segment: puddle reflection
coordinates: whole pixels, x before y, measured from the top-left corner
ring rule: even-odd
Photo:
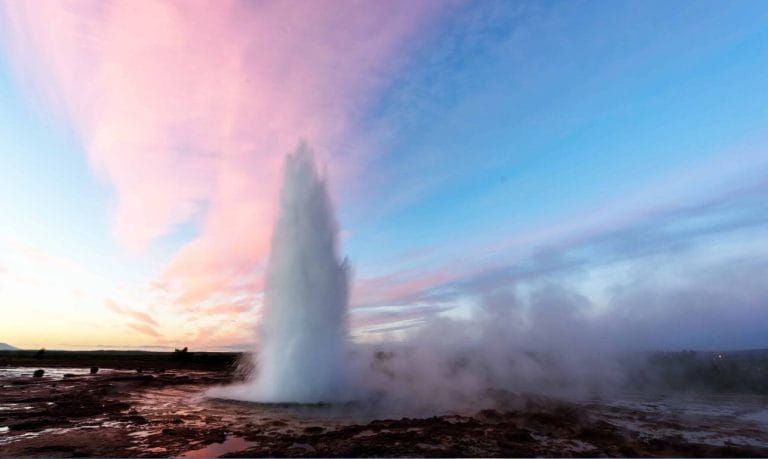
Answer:
[[[200,457],[217,457],[224,454],[241,451],[247,449],[257,443],[248,441],[241,437],[233,437],[235,436],[227,438],[223,443],[213,443],[202,448],[185,452],[178,456],[179,458]]]

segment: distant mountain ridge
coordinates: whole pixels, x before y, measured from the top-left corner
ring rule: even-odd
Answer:
[[[5,350],[19,350],[19,348],[17,348],[6,343],[4,343],[0,342],[0,351]]]

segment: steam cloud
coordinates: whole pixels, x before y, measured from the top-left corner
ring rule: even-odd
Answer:
[[[348,274],[346,261],[339,262],[336,244],[337,228],[325,183],[318,177],[312,152],[303,144],[286,159],[280,203],[280,213],[274,231],[266,277],[265,306],[259,335],[258,370],[256,378],[246,385],[232,388],[228,395],[233,398],[263,402],[295,402],[308,403],[334,401],[341,395],[340,388],[345,386],[345,345],[347,334]]]
[[[533,393],[573,397],[598,393],[605,395],[660,378],[646,364],[648,350],[695,348],[709,350],[760,346],[766,335],[768,289],[763,280],[768,267],[760,253],[734,255],[725,263],[704,264],[680,242],[691,240],[691,230],[700,239],[730,231],[735,243],[765,225],[763,207],[744,216],[737,211],[730,220],[692,230],[688,220],[704,220],[717,206],[707,203],[698,208],[672,212],[632,228],[600,236],[581,245],[539,254],[528,265],[503,267],[430,288],[402,300],[404,304],[432,305],[438,313],[458,298],[472,298],[476,305],[470,317],[454,318],[433,314],[400,343],[346,345],[347,321],[348,267],[337,258],[337,231],[324,183],[318,178],[309,148],[301,146],[286,162],[280,217],[276,226],[267,275],[266,303],[253,383],[221,390],[216,396],[268,402],[307,402],[355,400],[395,415],[433,413],[498,406],[500,400],[513,400],[515,394]],[[614,279],[600,283],[610,297],[599,306],[591,295],[578,287],[578,279],[598,275]],[[765,195],[762,187],[731,195],[728,207],[749,209],[755,195]]]

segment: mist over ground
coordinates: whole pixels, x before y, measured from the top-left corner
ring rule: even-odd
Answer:
[[[364,337],[374,342],[355,343],[349,369],[362,398],[381,400],[407,408],[417,406],[456,409],[495,405],[500,391],[579,397],[634,391],[657,392],[719,392],[768,393],[768,359],[764,353],[735,353],[731,351],[768,348],[768,264],[765,257],[766,187],[754,186],[692,206],[664,209],[640,221],[571,242],[542,248],[514,263],[505,264],[415,292],[389,305],[364,305],[352,310],[353,317],[383,317],[402,320]]]
[[[497,406],[525,393],[577,398],[613,395],[630,392],[710,392],[768,393],[768,358],[763,354],[735,354],[731,351],[768,348],[768,267],[762,243],[767,216],[765,185],[741,187],[728,194],[690,205],[656,210],[643,219],[538,248],[514,260],[410,293],[386,304],[362,304],[350,309],[352,323],[384,317],[385,326],[349,342],[348,360],[334,380],[341,381],[325,394],[325,401],[352,401],[387,407],[397,412],[460,410]],[[300,359],[303,369],[319,364],[305,348],[309,362]],[[311,378],[296,370],[297,384],[312,384]],[[301,333],[304,317],[284,334]],[[243,371],[257,374],[259,370],[249,365]],[[285,359],[279,351],[272,359]]]
[[[352,381],[352,388],[339,386],[335,400],[352,400],[404,415],[515,406],[525,402],[525,396],[533,394],[579,399],[596,396],[610,397],[639,392],[656,394],[717,393],[768,394],[768,352],[738,353],[740,349],[761,349],[768,317],[763,299],[768,297],[768,287],[765,283],[766,262],[740,257],[725,265],[716,263],[694,269],[681,262],[687,255],[651,255],[632,265],[622,282],[612,286],[606,304],[597,304],[574,282],[587,274],[573,274],[568,283],[561,276],[538,275],[531,279],[507,280],[501,273],[488,273],[464,284],[464,290],[476,288],[478,304],[466,318],[432,314],[420,326],[407,328],[405,339],[366,343],[352,343],[345,378]]]

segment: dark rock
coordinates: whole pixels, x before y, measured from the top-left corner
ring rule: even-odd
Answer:
[[[133,375],[124,375],[116,375],[108,377],[105,381],[118,382],[129,382],[146,383],[150,383],[155,380],[155,376],[147,374]]]
[[[97,367],[91,367],[90,370],[90,374],[96,374],[99,370],[99,368]]]
[[[297,452],[300,454],[307,454],[312,455],[317,452],[315,448],[312,445],[304,443],[297,443],[295,442],[288,447],[288,452],[294,454]]]
[[[523,443],[532,442],[536,440],[534,438],[531,434],[529,430],[523,429],[517,429],[507,434],[506,438],[516,443]]]
[[[503,417],[501,413],[496,410],[492,409],[484,409],[479,411],[478,416],[478,417],[483,418],[490,420],[495,420],[502,419]]]
[[[54,426],[65,425],[69,423],[68,419],[61,417],[36,417],[34,418],[26,419],[19,422],[10,423],[9,430],[14,431],[32,431],[47,428]]]
[[[148,422],[146,418],[142,416],[138,415],[131,415],[133,416],[128,416],[126,420],[134,424],[141,425],[147,424]]]
[[[70,373],[67,373],[62,376],[65,378],[73,378],[78,376],[78,375]]]
[[[33,377],[38,378],[42,378],[45,372],[45,371],[41,369],[37,369],[33,374]]]
[[[203,439],[204,443],[221,443],[225,442],[227,438],[225,432],[220,430],[217,430],[209,432],[205,434]]]

